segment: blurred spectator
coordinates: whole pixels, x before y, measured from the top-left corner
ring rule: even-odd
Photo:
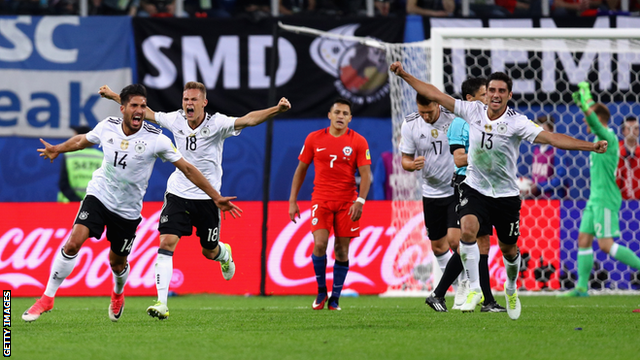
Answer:
[[[138,12],[138,16],[145,17],[173,17],[175,14],[175,0],[140,0],[140,9]]]
[[[604,0],[602,4],[599,9],[599,13],[617,13],[621,12],[621,0]],[[640,11],[640,0],[629,0],[629,12],[636,12]]]
[[[596,16],[598,12],[598,7],[602,4],[602,0],[553,0],[552,9],[552,15],[557,17],[568,16]]]
[[[470,14],[471,17],[478,17],[499,18],[508,17],[511,15],[509,11],[503,7],[496,4],[495,0],[469,0]],[[461,8],[460,4],[458,7]]]
[[[506,9],[511,15],[518,17],[542,17],[541,0],[496,0],[496,5],[500,6]]]
[[[623,140],[619,142],[620,154],[620,159],[618,165],[616,182],[621,191],[623,199],[640,199],[640,146],[638,146],[638,139],[640,131],[637,118],[633,116],[627,117],[622,125],[622,130]]]
[[[243,18],[247,18],[252,21],[257,22],[263,19],[271,17],[270,0],[238,0],[239,15],[238,16]]]
[[[393,200],[393,193],[390,181],[391,176],[393,173],[393,151],[384,151],[376,163],[374,168],[372,188],[373,186],[373,200]]]
[[[452,16],[456,9],[455,0],[407,0],[406,5],[406,10],[407,14],[413,14],[430,17],[443,17]]]
[[[316,0],[279,0],[279,11],[281,15],[291,15],[299,13],[310,13],[316,10]]]
[[[565,151],[546,144],[534,146],[533,155],[533,161],[531,169],[531,179],[533,182],[532,191],[532,195],[537,198],[554,199],[562,198],[566,197],[568,187],[565,180],[567,175],[566,164],[561,160],[566,159]],[[554,132],[554,125],[555,119],[551,116],[540,116],[536,121],[543,129],[549,132]]]
[[[140,4],[140,0],[98,0],[93,3],[97,8],[96,15],[125,15],[134,16],[137,14],[137,10]]]
[[[81,150],[60,155],[61,161],[61,168],[59,180],[59,192],[56,201],[65,203],[82,201],[86,194],[87,185],[92,178],[92,175],[95,170],[101,167],[104,155],[101,151],[94,147],[90,147]],[[92,128],[85,126],[72,127],[77,134],[85,134],[92,130]]]
[[[214,18],[222,18],[231,17],[234,12],[235,4],[235,0],[184,0],[184,8],[186,13],[191,17],[203,18],[207,17]]]

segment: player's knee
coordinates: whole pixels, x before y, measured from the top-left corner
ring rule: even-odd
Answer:
[[[77,254],[81,248],[81,244],[74,242],[70,240],[68,241],[67,241],[63,247],[64,253],[69,256],[73,256]]]
[[[119,274],[123,272],[125,268],[126,262],[127,261],[114,260],[110,260],[110,266],[113,272],[117,274]]]

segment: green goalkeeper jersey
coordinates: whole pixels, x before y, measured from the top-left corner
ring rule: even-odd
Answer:
[[[606,152],[602,154],[594,152],[590,152],[590,179],[591,181],[589,202],[608,208],[617,212],[620,208],[622,199],[620,191],[616,183],[616,172],[619,159],[619,146],[617,137],[612,129],[603,126],[593,111],[586,119],[589,126],[596,136],[595,141],[606,140],[609,144]]]

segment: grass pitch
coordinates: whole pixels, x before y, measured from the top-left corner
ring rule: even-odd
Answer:
[[[199,295],[169,298],[170,317],[163,321],[148,317],[145,310],[154,301],[147,297],[127,297],[125,311],[119,322],[112,324],[107,315],[109,299],[102,297],[71,298],[58,297],[53,312],[44,314],[34,323],[26,323],[19,317],[35,300],[31,298],[12,298],[12,358],[19,359],[267,359],[524,359],[640,359],[640,313],[632,313],[633,309],[640,307],[640,296],[598,296],[574,299],[557,299],[553,297],[521,297],[523,308],[521,318],[514,322],[504,313],[472,313],[464,314],[458,311],[435,313],[420,298],[381,298],[374,296],[341,299],[342,311],[314,311],[310,308],[313,298],[309,296],[269,297],[239,297]],[[505,305],[504,296],[497,296],[499,302]]]

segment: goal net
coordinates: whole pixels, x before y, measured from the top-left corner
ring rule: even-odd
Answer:
[[[430,40],[416,43],[390,44],[367,38],[341,37],[348,41],[357,41],[383,50],[389,64],[400,60],[406,70],[419,79],[431,83],[456,98],[461,98],[461,83],[469,77],[488,77],[492,72],[503,71],[513,79],[513,96],[509,105],[532,120],[547,124],[547,129],[592,142],[581,112],[573,103],[571,96],[580,81],[589,81],[595,100],[606,104],[611,113],[610,126],[622,140],[621,127],[626,118],[640,115],[640,29],[540,29],[432,28]],[[518,166],[523,201],[521,215],[521,232],[519,243],[523,259],[519,282],[520,289],[541,293],[573,288],[577,282],[577,239],[582,212],[589,197],[589,152],[555,150],[522,142]],[[404,241],[393,262],[384,265],[399,281],[389,284],[388,294],[408,296],[432,290],[439,279],[439,270],[422,225],[412,226],[421,221],[422,211],[418,174],[405,172],[400,165],[398,149],[401,125],[405,116],[416,111],[415,91],[395,75],[390,75],[393,137],[392,141],[396,158],[391,183],[393,188],[392,223],[396,231],[404,231]],[[640,276],[636,270],[616,261],[600,250],[594,242],[594,267],[589,284],[592,291],[623,292],[640,289]],[[619,213],[621,236],[616,241],[640,255],[640,241],[636,235],[640,226],[639,204],[637,200],[625,200]],[[506,277],[496,237],[492,235],[489,259],[492,289],[500,292]],[[325,36],[322,31],[313,30],[314,35]],[[341,35],[327,34],[333,38]]]

